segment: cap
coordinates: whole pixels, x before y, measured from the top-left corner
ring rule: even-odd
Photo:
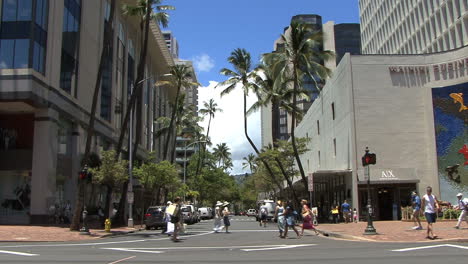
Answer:
[[[173,203],[171,201],[167,201],[167,205],[168,203],[169,205]]]
[[[463,195],[462,193],[459,193],[455,196],[460,197],[464,196]]]

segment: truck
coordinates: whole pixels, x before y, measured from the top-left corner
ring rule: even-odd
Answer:
[[[260,221],[261,217],[260,212],[261,214],[261,207],[264,206],[266,207],[268,212],[267,219],[268,220],[272,220],[274,217],[276,206],[276,204],[274,200],[271,200],[268,199],[264,200],[260,200],[256,203],[258,204],[256,219],[258,221]],[[265,203],[265,205],[262,204]]]

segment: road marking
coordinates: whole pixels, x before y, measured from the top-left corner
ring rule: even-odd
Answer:
[[[419,250],[435,248],[444,247],[450,247],[464,249],[468,249],[468,247],[464,246],[455,245],[449,244],[440,244],[442,245],[437,245],[425,246],[408,248],[398,249],[392,250],[390,251],[397,252],[403,252]]]
[[[130,257],[129,257],[122,259],[112,262],[108,263],[110,264],[114,264],[127,260],[131,259],[136,257],[137,256],[132,256]]]
[[[8,251],[0,250],[0,253],[6,254],[10,254],[24,256],[38,256],[38,254],[34,254],[19,252],[12,251]]]
[[[225,249],[238,249],[245,252],[254,251],[259,251],[281,249],[285,249],[303,247],[314,246],[317,244],[308,244],[290,245],[283,244],[279,245],[265,245],[243,246],[228,246],[198,247],[171,247],[149,248],[100,248],[102,249],[111,250],[132,252],[149,253],[157,254],[164,253],[164,250],[209,250],[214,249],[212,250]]]
[[[249,252],[252,251],[262,251],[271,250],[282,249],[286,249],[302,247],[313,246],[317,244],[304,244],[302,245],[287,245],[275,247],[264,248],[252,249],[241,249],[241,251]]]

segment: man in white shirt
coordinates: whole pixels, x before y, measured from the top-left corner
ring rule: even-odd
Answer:
[[[454,228],[459,229],[462,221],[463,221],[464,218],[466,222],[468,225],[468,200],[467,198],[463,199],[463,195],[462,193],[458,193],[457,195],[458,201],[457,200],[458,205],[454,208],[462,211],[461,212],[457,224]]]
[[[427,234],[426,238],[429,239],[434,239],[438,237],[433,233],[433,225],[436,221],[437,215],[438,210],[439,212],[439,206],[438,201],[435,195],[432,194],[432,187],[428,186],[426,189],[426,194],[423,196],[422,201],[422,207],[424,210],[425,215],[427,223],[428,223],[427,230]]]

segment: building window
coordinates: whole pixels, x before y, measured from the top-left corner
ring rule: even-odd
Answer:
[[[317,134],[320,135],[320,124],[318,119],[317,122]]]
[[[332,120],[335,120],[335,107],[334,103],[331,104],[332,116]]]
[[[337,154],[336,143],[336,138],[333,139],[334,152],[334,156],[335,158]]]
[[[129,101],[132,92],[131,90],[134,82],[135,74],[135,52],[134,48],[133,43],[130,39],[128,45],[128,53],[127,72],[127,90],[128,95],[127,97]]]
[[[104,120],[111,121],[112,94],[112,81],[113,55],[113,51],[111,47],[108,53],[104,55],[104,62],[101,80],[101,108],[100,115]],[[109,22],[108,8],[109,2],[105,1],[106,6],[104,20],[104,31],[112,30],[112,26]]]
[[[318,153],[318,164],[320,168],[321,162],[321,154],[319,150]]]
[[[48,0],[9,0],[7,1],[2,1],[2,18],[0,28],[0,69],[9,69],[32,68],[44,75],[45,69],[45,54],[47,39]]]
[[[64,0],[63,28],[62,35],[61,67],[60,80],[60,87],[67,92],[71,93],[72,89],[77,86],[78,62],[78,56],[80,36],[81,8],[81,0]]]

